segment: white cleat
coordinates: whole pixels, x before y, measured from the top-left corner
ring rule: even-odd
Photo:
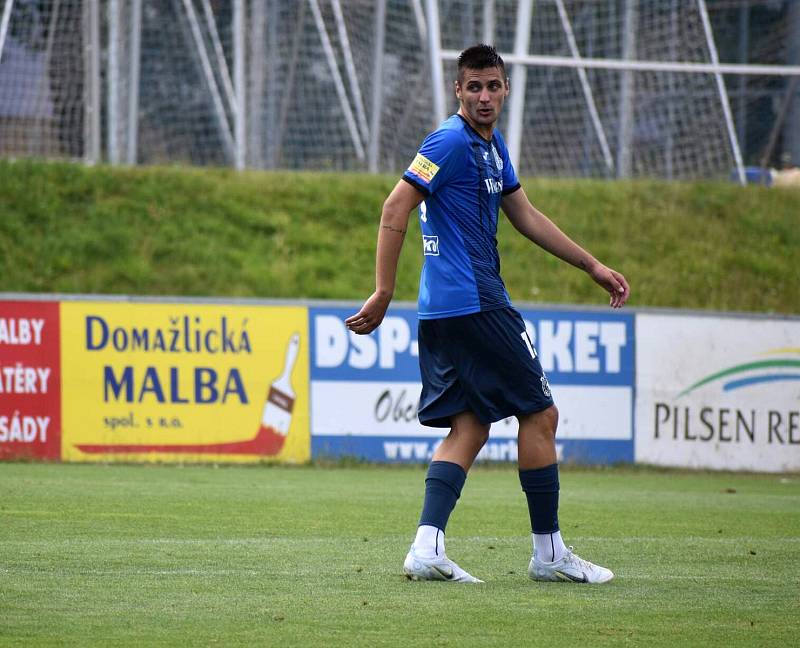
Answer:
[[[445,556],[432,558],[425,558],[417,556],[412,546],[404,561],[403,570],[406,577],[411,580],[420,581],[425,581],[429,580],[462,583],[483,583],[483,581],[474,577]]]
[[[537,560],[535,554],[531,559],[528,569],[528,574],[531,579],[537,581],[547,581],[585,583],[604,583],[609,581],[615,576],[611,570],[582,559],[571,551],[574,547],[570,547],[560,560],[549,563]]]

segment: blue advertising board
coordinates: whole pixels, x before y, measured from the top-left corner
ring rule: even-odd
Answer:
[[[391,308],[381,326],[369,336],[358,336],[348,331],[343,323],[353,309],[312,307],[309,311],[311,346],[310,357],[312,457],[351,457],[380,462],[428,462],[447,430],[421,426],[416,417],[420,387],[416,311],[408,308]],[[633,415],[635,372],[634,315],[623,313],[559,309],[520,309],[527,330],[547,374],[560,415],[557,449],[560,461],[592,464],[632,462],[634,457]],[[518,423],[512,418],[496,422],[478,460],[493,461],[516,461]]]

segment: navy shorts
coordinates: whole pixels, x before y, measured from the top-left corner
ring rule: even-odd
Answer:
[[[465,411],[472,411],[482,423],[489,424],[508,417],[542,411],[553,405],[549,385],[520,315],[515,309],[508,307],[463,316],[439,319],[419,320],[418,335],[422,390],[418,413],[420,424],[433,427],[450,427],[450,417]]]

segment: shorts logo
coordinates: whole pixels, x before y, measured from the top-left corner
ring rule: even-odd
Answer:
[[[547,378],[543,375],[541,378],[541,382],[542,390],[544,394],[547,398],[552,398],[550,387]]]
[[[440,168],[434,163],[418,152],[408,169],[408,171],[418,177],[426,183],[430,183]]]
[[[425,256],[439,256],[439,245],[438,236],[433,236],[423,235],[423,251]]]

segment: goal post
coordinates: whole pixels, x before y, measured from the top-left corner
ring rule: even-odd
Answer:
[[[552,82],[560,69],[574,74],[571,109],[574,114],[584,113],[583,119],[590,124],[583,136],[595,138],[594,175],[610,174],[619,177],[646,175],[673,177],[720,176],[731,169],[740,183],[745,183],[745,165],[724,74],[735,78],[781,78],[787,81],[787,98],[796,88],[790,79],[800,77],[800,65],[720,62],[706,0],[676,0],[660,3],[661,7],[635,0],[623,0],[619,8],[615,18],[609,10],[606,20],[599,16],[597,3],[569,3],[565,0],[540,0],[536,2],[540,20],[533,27],[534,41],[552,43],[551,52],[534,53],[520,50],[520,29],[531,29],[519,17],[530,0],[521,0],[517,5],[517,22],[507,50],[500,49],[512,80],[512,90],[526,87],[524,101],[518,96],[508,112],[507,132],[510,152],[515,165],[525,168],[526,162],[520,135],[536,119],[522,113],[531,105],[531,94],[542,94],[526,85],[527,71],[536,69]],[[674,95],[665,98],[663,109],[654,119],[666,127],[684,131],[690,129],[698,142],[718,148],[716,155],[697,156],[696,161],[711,166],[691,169],[691,154],[675,152],[675,132],[670,132],[664,138],[664,149],[675,154],[658,169],[647,168],[642,159],[634,166],[637,118],[636,77],[641,87],[649,75],[651,83],[668,87]],[[586,56],[583,52],[592,47],[584,27],[583,48],[578,44],[568,9],[568,3],[586,23],[586,5],[594,5],[593,27],[605,22],[605,30],[618,32],[621,50],[619,57]],[[636,42],[644,38],[659,42],[669,30],[673,36],[662,49],[663,59],[647,59],[636,56]],[[608,88],[597,88],[605,103],[602,115],[598,109],[593,88],[602,84],[599,74],[590,83],[586,70],[616,75],[616,101],[608,99]],[[441,49],[442,61],[456,61],[461,49]],[[607,131],[617,131],[618,145],[613,157],[608,142]],[[800,31],[786,33],[789,39],[800,37]],[[695,105],[694,113],[686,106],[687,100]],[[710,1],[712,7],[721,8],[723,3]],[[686,20],[694,21],[694,29],[686,27]],[[559,110],[562,121],[570,116]],[[560,148],[569,143],[565,137],[560,143]],[[685,147],[692,141],[684,134]],[[557,14],[548,21],[545,17],[548,13]],[[647,104],[639,99],[639,111]],[[714,122],[712,130],[707,128],[710,121]],[[694,38],[684,39],[688,32]],[[689,94],[679,98],[688,88]],[[529,138],[527,146],[535,146]]]

